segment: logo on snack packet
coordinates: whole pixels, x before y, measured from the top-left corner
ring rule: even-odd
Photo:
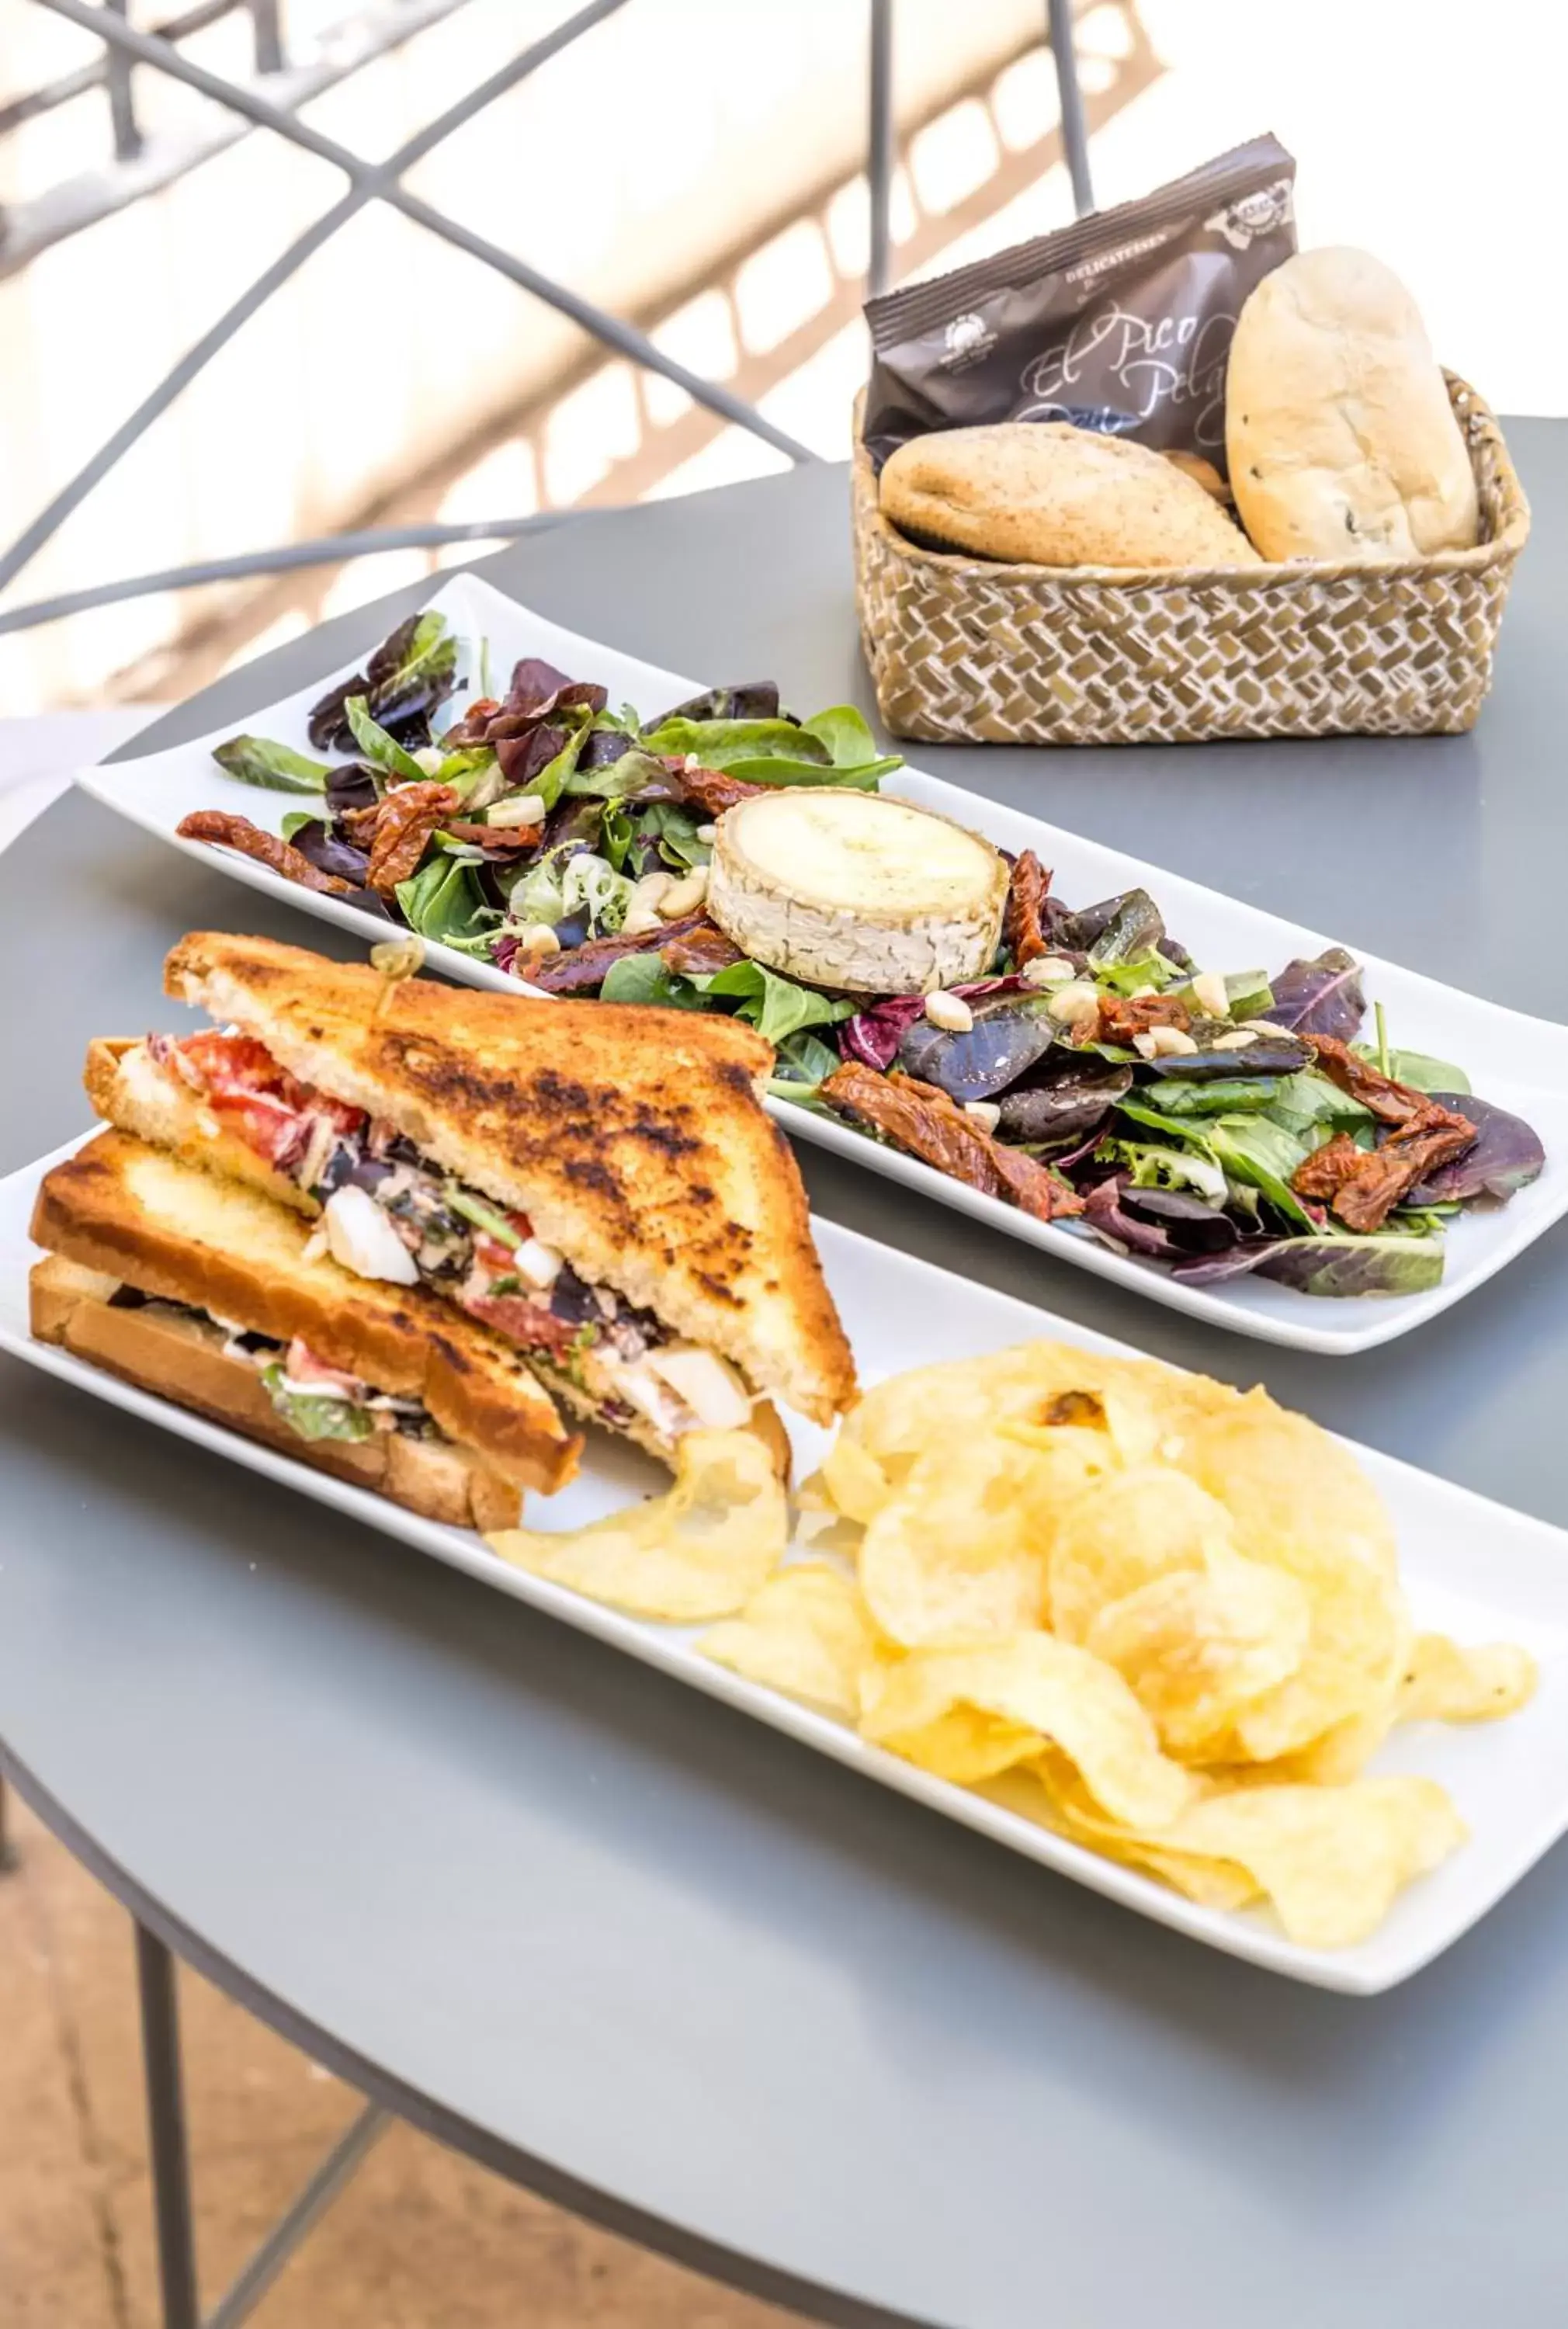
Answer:
[[[996,344],[996,334],[980,315],[970,310],[953,316],[947,322],[944,335],[944,353],[939,361],[942,369],[951,372],[965,370],[984,360]]]
[[[1136,429],[1160,413],[1187,413],[1185,434],[1197,447],[1223,444],[1225,373],[1236,318],[1230,312],[1149,317],[1127,311],[1114,299],[1080,317],[1066,341],[1032,360],[1019,376],[1022,401],[1010,416],[1018,420],[1057,420],[1085,400],[1073,393],[1089,378],[1097,389],[1115,391],[1114,409],[1131,416],[1122,429]]]
[[[1282,178],[1265,187],[1251,192],[1205,219],[1205,231],[1221,235],[1233,249],[1244,251],[1258,238],[1293,224],[1293,192],[1291,179]]]

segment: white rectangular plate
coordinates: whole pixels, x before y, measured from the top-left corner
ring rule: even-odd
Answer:
[[[790,1131],[1028,1242],[1200,1319],[1272,1342],[1329,1354],[1348,1354],[1395,1338],[1444,1310],[1513,1259],[1568,1210],[1568,1029],[1479,1000],[1357,951],[1370,999],[1384,1003],[1396,1043],[1466,1067],[1480,1095],[1526,1117],[1548,1152],[1545,1172],[1504,1207],[1479,1211],[1450,1223],[1444,1280],[1426,1293],[1386,1298],[1322,1299],[1254,1277],[1211,1287],[1180,1285],[1149,1262],[1116,1252],[1077,1226],[1041,1223],[826,1117],[780,1100],[769,1104]],[[1279,970],[1291,957],[1316,956],[1330,940],[1259,910],[906,767],[886,780],[884,788],[952,816],[1012,851],[1034,848],[1070,905],[1084,906],[1136,885],[1149,888],[1174,932],[1205,966],[1224,970]],[[186,745],[78,774],[84,789],[155,834],[250,885],[373,939],[387,937],[388,924],[354,906],[304,890],[250,860],[175,837],[181,818],[199,807],[234,810],[275,831],[305,797],[239,786],[213,765],[211,746],[235,731],[233,722]],[[540,655],[652,717],[708,684],[659,670],[544,620],[472,575],[458,575],[431,598],[471,649],[464,667],[473,693],[479,640],[487,639],[492,672],[502,683],[520,656]],[[354,665],[324,669],[305,689],[246,718],[245,728],[305,750],[309,706]],[[460,982],[517,994],[520,984],[492,966],[432,945],[429,965]]]
[[[511,1567],[473,1534],[428,1522],[127,1385],[27,1333],[27,1271],[38,1256],[26,1233],[39,1179],[74,1144],[0,1182],[0,1346],[64,1381],[418,1548],[753,1715],[859,1771],[1131,1908],[1220,1949],[1311,1985],[1366,1995],[1394,1985],[1437,1956],[1495,1904],[1568,1827],[1568,1624],[1563,1594],[1568,1534],[1382,1455],[1354,1449],[1392,1511],[1416,1625],[1473,1642],[1505,1639],[1525,1644],[1542,1664],[1541,1691],[1525,1711],[1495,1727],[1405,1726],[1375,1759],[1375,1770],[1418,1770],[1445,1784],[1471,1831],[1469,1842],[1436,1872],[1405,1890],[1376,1936],[1348,1950],[1319,1955],[1289,1942],[1266,1913],[1209,1910],[1056,1836],[1001,1803],[940,1780],[864,1741],[841,1723],[711,1664],[695,1646],[699,1631],[634,1619]],[[813,1227],[827,1275],[866,1385],[894,1372],[1043,1336],[1107,1353],[1128,1347],[818,1220]],[[530,1526],[578,1526],[654,1487],[662,1476],[636,1452],[594,1433],[580,1477],[557,1499],[530,1501]],[[827,1435],[796,1419],[793,1429],[798,1477],[818,1463]]]

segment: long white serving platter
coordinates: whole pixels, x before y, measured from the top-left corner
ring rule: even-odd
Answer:
[[[861,1740],[850,1728],[710,1663],[695,1646],[699,1632],[629,1617],[508,1565],[472,1533],[433,1523],[127,1385],[28,1334],[27,1272],[37,1257],[27,1232],[38,1181],[74,1144],[0,1182],[0,1347],[70,1384],[401,1540],[747,1712],[874,1779],[1135,1910],[1228,1953],[1310,1985],[1366,1995],[1397,1985],[1445,1949],[1499,1900],[1568,1827],[1568,1534],[1372,1450],[1354,1450],[1387,1503],[1397,1530],[1404,1573],[1418,1626],[1474,1642],[1507,1638],[1526,1645],[1542,1664],[1541,1691],[1524,1712],[1495,1727],[1404,1726],[1375,1759],[1375,1770],[1416,1769],[1445,1784],[1471,1831],[1469,1843],[1433,1874],[1407,1888],[1376,1936],[1347,1951],[1316,1954],[1289,1942],[1266,1913],[1209,1910],[1057,1836],[982,1792],[957,1787]],[[813,1228],[827,1275],[866,1385],[894,1372],[1043,1336],[1107,1353],[1128,1347],[819,1220]],[[646,1458],[593,1433],[580,1478],[557,1498],[530,1500],[530,1526],[577,1526],[656,1487],[660,1476]],[[827,1435],[794,1419],[797,1478],[819,1461]]]
[[[1350,1354],[1397,1337],[1445,1310],[1517,1256],[1568,1210],[1568,1028],[1505,1009],[1364,954],[1368,1001],[1382,1001],[1397,1044],[1466,1066],[1479,1093],[1532,1122],[1547,1149],[1545,1172],[1504,1207],[1478,1210],[1450,1223],[1445,1276],[1434,1289],[1401,1297],[1317,1298],[1254,1277],[1208,1287],[1179,1284],[1150,1262],[1118,1253],[1075,1224],[1044,1224],[823,1115],[780,1099],[769,1103],[788,1130],[1026,1241],[1207,1322],[1280,1344],[1329,1354]],[[1078,907],[1141,885],[1154,895],[1172,932],[1211,969],[1278,971],[1291,957],[1317,956],[1330,940],[1296,925],[906,766],[885,781],[885,789],[948,815],[1015,852],[1029,847],[1054,871],[1056,892]],[[302,797],[237,785],[214,766],[211,748],[234,731],[232,723],[183,746],[78,773],[78,784],[114,810],[244,882],[375,940],[387,937],[387,923],[352,905],[299,888],[253,861],[176,837],[178,823],[195,808],[235,810],[275,832]],[[470,648],[461,668],[474,684],[481,639],[501,683],[522,655],[540,655],[653,717],[709,683],[662,671],[549,622],[472,575],[457,575],[431,598]],[[318,695],[356,666],[324,666],[307,687],[247,717],[247,730],[306,750],[305,716]],[[516,993],[520,984],[493,966],[439,946],[428,948],[430,966],[460,982]],[[476,685],[454,698],[452,718]]]

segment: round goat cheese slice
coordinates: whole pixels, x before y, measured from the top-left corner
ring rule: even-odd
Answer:
[[[991,844],[952,820],[897,797],[840,788],[787,787],[747,797],[719,818],[709,874],[707,910],[735,945],[764,966],[812,983],[872,995],[925,993],[984,976],[998,947],[1009,882],[1007,862]]]

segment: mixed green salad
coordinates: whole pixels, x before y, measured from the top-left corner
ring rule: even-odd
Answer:
[[[402,624],[358,673],[315,705],[307,727],[315,758],[251,734],[233,737],[213,757],[236,782],[299,795],[280,837],[235,813],[196,811],[181,834],[243,851],[302,885],[343,897],[426,938],[493,963],[546,993],[741,1015],[775,1045],[775,1093],[837,1118],[1038,1218],[1068,1222],[1189,1284],[1257,1273],[1316,1296],[1421,1292],[1442,1277],[1445,1223],[1464,1206],[1504,1201],[1543,1169],[1541,1141],[1521,1118],[1474,1095],[1461,1067],[1396,1047],[1377,1009],[1369,1026],[1359,966],[1338,948],[1273,972],[1208,973],[1194,961],[1141,888],[1078,909],[1057,898],[1032,852],[1009,859],[1006,919],[986,975],[944,995],[856,995],[787,976],[747,956],[706,910],[707,874],[719,818],[741,802],[788,786],[876,788],[894,768],[852,706],[795,719],[769,683],[709,690],[650,720],[536,657],[518,663],[502,696],[491,695],[482,654],[477,696],[445,728],[438,715],[460,688],[459,645],[437,612]]]

